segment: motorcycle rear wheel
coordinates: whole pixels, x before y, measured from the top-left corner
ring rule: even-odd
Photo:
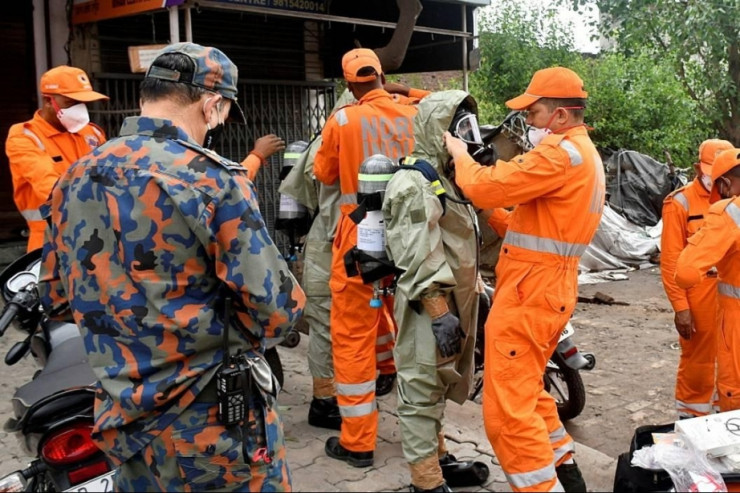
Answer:
[[[544,380],[545,390],[551,394],[556,400],[558,413],[561,421],[565,421],[573,419],[579,415],[583,410],[585,406],[586,395],[585,388],[580,372],[567,366],[560,355],[557,352],[553,354],[552,361],[558,368],[553,368],[548,365],[545,372]]]

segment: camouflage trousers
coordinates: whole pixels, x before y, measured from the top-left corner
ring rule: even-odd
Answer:
[[[267,491],[274,492],[291,491],[291,479],[285,455],[285,446],[282,424],[275,409],[266,410],[255,401],[250,402],[249,424],[224,427],[219,421],[217,415],[218,406],[212,402],[195,402],[143,449],[120,466],[114,480],[115,491],[223,491],[228,492]]]

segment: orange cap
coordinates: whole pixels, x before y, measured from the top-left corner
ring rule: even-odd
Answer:
[[[94,91],[87,75],[84,71],[78,68],[62,65],[54,68],[46,72],[41,76],[40,83],[40,92],[43,94],[57,94],[62,95],[79,102],[89,102],[109,99],[108,97],[100,93]]]
[[[345,80],[358,83],[371,81],[376,79],[382,72],[382,68],[379,59],[373,50],[365,48],[360,48],[351,50],[344,55],[342,59],[342,66]],[[376,75],[357,76],[358,72],[365,67],[370,67],[375,70]]]
[[[557,98],[561,99],[568,98],[588,98],[588,93],[583,88],[583,80],[573,71],[564,67],[553,67],[550,68],[538,70],[533,76],[524,94],[509,100],[505,103],[508,108],[515,110],[524,110],[542,98]]]
[[[733,145],[727,140],[715,139],[710,139],[703,141],[699,148],[699,162],[702,173],[707,176],[712,176],[712,165],[717,155],[722,151],[732,149]]]
[[[740,148],[731,148],[722,151],[715,157],[714,162],[711,168],[711,177],[713,184],[710,195],[710,202],[713,203],[721,199],[716,183],[719,178],[737,166],[740,166]]]

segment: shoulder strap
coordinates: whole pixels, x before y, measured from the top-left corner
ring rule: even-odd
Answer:
[[[443,216],[446,211],[446,204],[447,194],[440,180],[438,173],[428,161],[408,156],[400,160],[400,166],[393,171],[396,172],[403,170],[412,170],[419,171],[430,184],[434,192],[440,201],[443,209]]]
[[[224,168],[230,171],[237,171],[246,172],[246,168],[240,164],[229,160],[212,150],[203,148],[185,140],[175,139],[175,141],[188,148],[211,159]]]

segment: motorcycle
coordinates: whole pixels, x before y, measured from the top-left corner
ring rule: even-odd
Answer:
[[[596,362],[595,355],[579,351],[573,339],[575,330],[569,321],[561,332],[558,344],[554,353],[547,363],[543,377],[545,390],[555,398],[559,417],[563,421],[571,420],[578,416],[584,410],[586,399],[585,387],[579,371],[594,369]],[[487,310],[482,309],[479,313],[479,318],[484,317],[478,324],[475,354],[475,382],[469,399],[475,401],[479,396],[482,390],[483,383],[485,332],[484,327],[487,316]],[[493,289],[487,286],[487,294],[491,300]]]
[[[0,479],[0,491],[113,491],[112,476],[115,472],[104,455],[91,439],[94,420],[94,398],[96,378],[89,366],[79,329],[75,324],[50,320],[42,314],[36,286],[40,267],[41,250],[36,250],[21,257],[7,267],[0,275],[0,287],[5,304],[0,321],[0,337],[11,324],[28,335],[26,339],[15,344],[8,352],[5,358],[6,365],[14,365],[30,352],[41,369],[36,372],[32,380],[21,385],[12,396],[13,414],[4,425],[4,432],[15,433],[27,455],[36,457],[26,468],[14,472]]]

